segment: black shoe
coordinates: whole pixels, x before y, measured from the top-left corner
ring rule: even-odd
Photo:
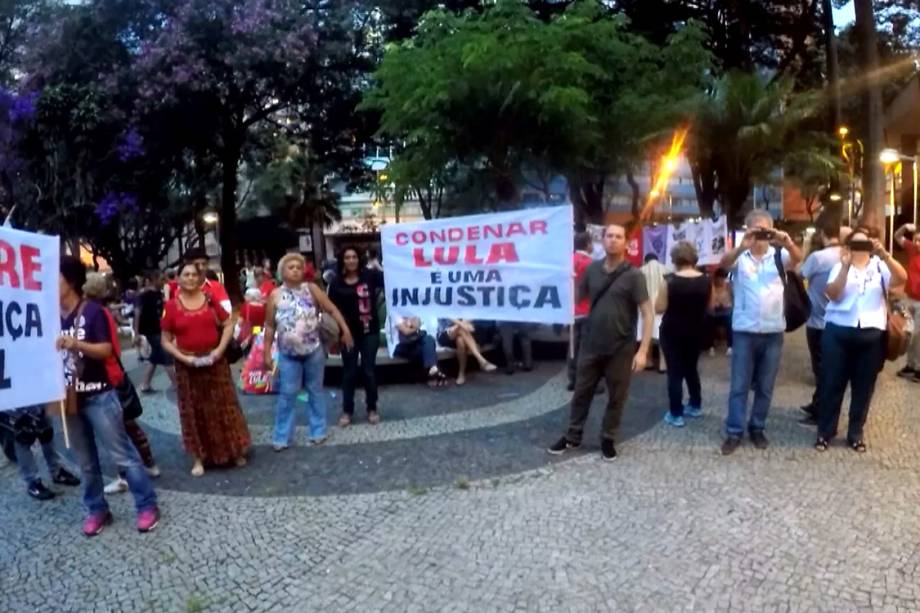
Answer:
[[[734,436],[728,436],[723,442],[721,448],[721,452],[723,456],[727,456],[732,454],[740,447],[742,442],[740,437]]]
[[[614,461],[617,457],[617,452],[614,445],[614,441],[607,439],[603,439],[601,443],[601,449],[602,457],[604,461]]]
[[[805,413],[813,416],[817,414],[817,407],[812,404],[807,404],[809,405],[804,405],[799,407],[801,411]]]
[[[750,432],[750,438],[755,448],[759,450],[763,450],[768,448],[769,444],[768,440],[763,433],[764,432],[758,430]]]
[[[575,387],[575,383],[573,382],[569,382],[567,385],[567,391],[574,391]]]
[[[534,370],[534,366],[532,365],[523,365],[522,370],[525,372],[530,372]]]
[[[514,375],[515,371],[514,367],[513,366],[509,366],[505,368],[504,373],[509,376]]]
[[[918,375],[917,371],[909,367],[905,367],[897,372],[897,376],[907,379],[916,379]]]
[[[809,427],[818,426],[818,421],[816,416],[810,413],[797,421],[801,425]]]
[[[36,480],[29,485],[27,489],[28,494],[35,499],[43,501],[52,499],[55,497],[55,493],[50,490],[43,484],[41,480]]]
[[[79,486],[82,481],[64,468],[59,468],[57,472],[53,475],[52,480],[55,484],[59,484],[72,487]]]
[[[562,437],[557,442],[547,449],[547,452],[552,455],[562,455],[567,452],[579,449],[582,445],[580,443],[576,444],[569,442],[566,437]]]

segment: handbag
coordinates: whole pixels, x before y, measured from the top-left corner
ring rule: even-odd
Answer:
[[[321,342],[328,349],[334,347],[339,343],[341,332],[338,324],[335,319],[327,314],[318,311],[318,315],[320,320],[318,330]]]
[[[795,271],[786,271],[782,261],[781,249],[776,249],[774,253],[774,259],[779,275],[782,280],[784,288],[784,312],[786,323],[786,332],[793,332],[805,324],[811,315],[811,302],[802,279]]]
[[[245,351],[237,339],[232,336],[226,347],[224,353],[224,359],[230,364],[234,364],[240,361],[245,356]],[[218,330],[219,339],[223,333],[221,322],[214,308],[210,295],[207,295],[207,300],[208,306],[212,313]]]
[[[886,331],[883,336],[886,361],[895,361],[905,354],[909,346],[914,326],[913,319],[909,311],[901,305],[892,305],[887,286],[883,278],[880,264],[878,264],[882,287],[888,311]]]
[[[143,407],[140,398],[132,381],[127,375],[123,366],[119,358],[118,362],[123,374],[122,380],[115,388],[118,398],[123,410],[123,419],[126,421],[134,420],[140,417],[143,413]]]

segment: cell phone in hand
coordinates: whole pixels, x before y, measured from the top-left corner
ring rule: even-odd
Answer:
[[[872,242],[868,240],[852,240],[849,245],[850,250],[854,252],[872,252],[873,248]]]
[[[763,229],[759,229],[754,231],[754,238],[757,240],[772,240],[775,236],[775,231],[771,230]]]

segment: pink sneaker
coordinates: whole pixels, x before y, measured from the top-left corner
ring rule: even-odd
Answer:
[[[88,515],[84,520],[82,530],[85,536],[89,537],[93,537],[102,533],[105,527],[113,522],[113,517],[111,513],[107,511],[103,513],[97,513]]]
[[[142,533],[150,532],[157,527],[160,517],[160,515],[157,507],[153,507],[139,512],[137,518],[137,530]]]

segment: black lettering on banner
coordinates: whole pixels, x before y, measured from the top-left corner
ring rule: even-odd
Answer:
[[[442,282],[442,273],[440,272],[432,272],[431,274],[430,272],[431,279],[431,283],[434,284],[441,284]]]
[[[411,307],[436,305],[447,307],[458,306],[462,307],[491,306],[500,307],[510,306],[516,309],[562,309],[558,287],[549,285],[532,288],[526,285],[500,286],[484,286],[462,285],[454,287],[449,286],[398,288],[393,288],[391,295],[393,307]],[[535,289],[537,293],[535,299],[532,295]]]
[[[11,379],[5,376],[5,350],[0,348],[0,390],[11,389],[12,385],[11,383]]]
[[[37,304],[29,303],[25,304],[25,315],[23,319],[23,310],[20,304],[12,301],[5,303],[0,300],[0,337],[9,336],[14,342],[22,337],[31,338],[43,336],[40,308]]]

